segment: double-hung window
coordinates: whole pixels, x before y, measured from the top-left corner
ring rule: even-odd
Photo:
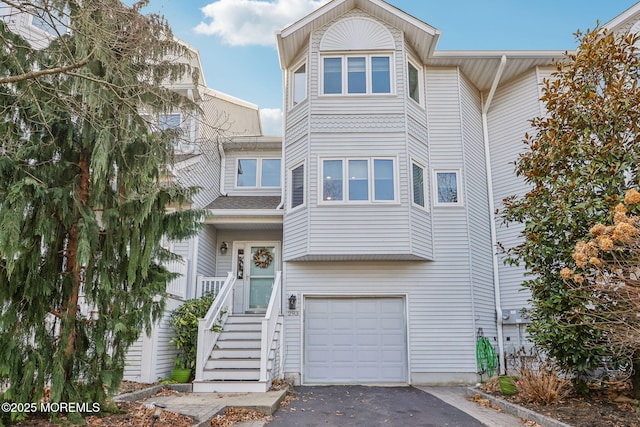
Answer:
[[[345,94],[356,95],[387,94],[392,93],[391,86],[392,82],[391,55],[387,54],[372,54],[370,55],[328,56],[322,58],[323,72],[322,83],[322,94],[327,95]]]
[[[333,158],[321,160],[322,182],[322,201],[330,203],[341,202],[393,202],[396,196],[395,160],[388,158]]]
[[[307,95],[307,78],[306,63],[304,63],[296,68],[293,74],[293,82],[292,105],[294,106],[300,103],[306,99]]]
[[[424,208],[426,207],[425,194],[425,168],[421,165],[415,162],[412,162],[412,200],[414,204]]]
[[[407,62],[408,86],[408,96],[416,102],[420,104],[420,70],[411,62]]]
[[[237,165],[237,171],[236,186],[245,188],[256,187],[280,187],[280,169],[281,159],[251,158],[243,158],[238,160]]]

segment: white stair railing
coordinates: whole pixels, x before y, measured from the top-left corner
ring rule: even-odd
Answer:
[[[179,259],[177,260],[169,261],[164,263],[165,268],[172,273],[177,273],[180,275],[166,284],[166,292],[169,294],[182,299],[186,298],[187,290],[187,263],[183,260]]]
[[[281,272],[278,271],[275,277],[271,295],[266,314],[262,320],[261,345],[260,382],[268,382],[268,372],[267,367],[271,346],[274,340],[277,325],[280,319],[282,302]]]
[[[219,294],[222,287],[227,279],[227,277],[213,277],[197,276],[196,297],[197,299],[207,293],[212,293],[217,296]]]
[[[203,378],[203,372],[207,361],[212,352],[220,332],[219,328],[213,328],[217,324],[223,325],[226,319],[231,313],[233,305],[233,288],[236,282],[235,274],[229,272],[224,283],[204,318],[199,319],[198,330],[197,352],[195,380],[200,382]]]

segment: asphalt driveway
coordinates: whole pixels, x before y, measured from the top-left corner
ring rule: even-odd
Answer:
[[[412,387],[336,386],[295,387],[294,399],[288,405],[277,410],[273,416],[273,421],[268,423],[268,427],[319,426],[388,426],[392,427],[431,426],[479,427],[484,426],[478,420],[448,404],[428,393]]]

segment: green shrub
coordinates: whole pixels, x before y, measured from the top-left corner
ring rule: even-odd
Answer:
[[[194,369],[196,364],[197,346],[198,327],[199,319],[204,317],[214,300],[213,294],[206,294],[199,298],[187,301],[171,313],[170,322],[174,335],[170,341],[179,351],[174,364],[175,368],[183,368]]]

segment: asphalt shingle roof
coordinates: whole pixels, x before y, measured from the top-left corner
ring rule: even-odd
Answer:
[[[276,209],[280,202],[280,196],[220,196],[208,205],[205,209],[219,210],[227,209],[240,210],[246,209],[247,210],[266,209],[271,210]]]

